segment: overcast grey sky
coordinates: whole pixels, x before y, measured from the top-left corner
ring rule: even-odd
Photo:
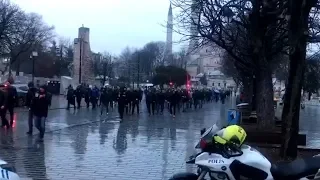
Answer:
[[[113,54],[119,54],[126,46],[138,48],[151,41],[165,41],[166,37],[166,30],[162,25],[166,23],[169,5],[169,0],[10,0],[14,3],[19,5],[24,10],[28,12],[35,12],[42,15],[45,22],[55,26],[56,32],[59,35],[69,38],[73,40],[77,35],[78,28],[83,25],[90,28],[90,41],[92,51],[97,52],[109,51]],[[178,41],[180,37],[176,34],[173,34],[173,40]],[[174,45],[174,49],[179,49],[179,45]]]

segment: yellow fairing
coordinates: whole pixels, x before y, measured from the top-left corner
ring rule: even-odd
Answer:
[[[226,141],[234,143],[240,145],[242,145],[245,140],[247,135],[244,129],[241,127],[237,125],[232,125],[227,127],[226,127],[221,137],[223,139]]]

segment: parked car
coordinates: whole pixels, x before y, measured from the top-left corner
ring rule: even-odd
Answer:
[[[25,106],[26,102],[27,92],[28,94],[28,89],[29,89],[27,84],[12,84],[12,87],[13,85],[16,89],[17,91],[17,97],[18,95],[17,99],[16,106],[20,107]]]

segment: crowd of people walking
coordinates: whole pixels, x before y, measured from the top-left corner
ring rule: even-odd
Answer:
[[[223,104],[225,99],[231,94],[231,90],[195,89],[188,89],[170,88],[166,89],[154,88],[138,88],[132,89],[124,87],[115,87],[107,86],[99,88],[96,86],[91,86],[84,84],[78,86],[74,89],[71,85],[68,88],[66,97],[67,101],[67,111],[72,107],[79,110],[83,99],[88,109],[91,105],[92,109],[96,109],[100,106],[100,115],[108,114],[112,110],[117,108],[121,122],[125,115],[139,115],[142,102],[144,102],[149,116],[160,114],[158,115],[164,114],[164,110],[168,109],[169,114],[174,118],[177,112],[182,112],[189,111],[192,109],[202,108],[204,103],[220,100]],[[28,135],[32,135],[34,125],[39,131],[39,141],[42,141],[45,133],[45,122],[48,115],[48,111],[51,104],[52,95],[47,91],[47,87],[44,85],[36,88],[32,82],[30,82],[25,104],[28,109],[28,123],[29,129],[27,133]],[[0,86],[0,115],[2,122],[2,126],[8,129],[12,128],[14,121],[14,110],[17,100],[17,90],[9,81]],[[6,117],[8,111],[10,116],[9,122]]]
[[[88,109],[91,103],[93,110],[100,106],[100,114],[109,113],[110,109],[118,108],[119,116],[122,121],[126,113],[126,115],[140,114],[140,103],[144,98],[147,109],[149,115],[162,114],[164,113],[164,109],[167,108],[171,116],[175,117],[178,110],[183,112],[191,110],[193,108],[195,109],[202,108],[204,103],[222,100],[221,103],[224,103],[225,99],[232,93],[231,90],[225,89],[226,90],[208,89],[186,89],[172,88],[164,89],[150,88],[140,89],[142,88],[133,89],[122,87],[113,87],[107,86],[99,88],[96,86],[91,86],[83,84],[79,86],[75,89],[70,85],[67,91],[67,109],[69,110],[72,105],[74,109],[80,109],[82,98],[85,102]]]

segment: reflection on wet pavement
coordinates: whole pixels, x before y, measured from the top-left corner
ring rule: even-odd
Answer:
[[[232,100],[224,105],[218,103],[207,104],[200,110],[177,114],[175,119],[171,118],[168,114],[162,115],[149,116],[144,112],[139,115],[127,116],[121,124],[115,112],[101,118],[97,110],[85,109],[67,111],[62,109],[50,111],[47,126],[49,132],[45,134],[45,139],[44,143],[36,143],[36,134],[32,137],[27,137],[25,133],[27,125],[26,114],[22,113],[17,114],[16,126],[13,130],[9,131],[4,130],[0,131],[0,157],[14,165],[21,176],[25,178],[38,179],[81,179],[86,180],[90,179],[113,180],[151,179],[153,180],[168,179],[168,177],[177,172],[190,171],[194,170],[194,167],[185,165],[185,161],[194,151],[194,145],[198,141],[200,129],[207,127],[221,120],[225,122],[228,108],[231,107]],[[318,112],[306,108],[302,115],[309,116],[313,113]],[[301,125],[304,129],[308,129],[309,125]]]

